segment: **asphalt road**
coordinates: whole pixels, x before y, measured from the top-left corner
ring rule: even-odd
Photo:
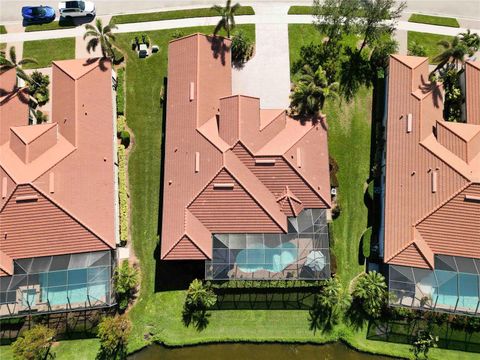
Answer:
[[[223,4],[224,0],[159,0],[155,1],[151,0],[94,0],[97,10],[97,15],[106,15],[124,13],[142,12],[152,10],[158,10],[172,8],[208,7],[216,3]],[[475,20],[480,21],[480,0],[407,0],[407,12],[418,12],[442,15]],[[0,22],[21,21],[21,7],[27,5],[49,5],[56,9],[58,5],[58,1],[46,0],[0,0]],[[271,3],[271,6],[282,4],[289,4],[310,5],[312,0],[239,0],[243,5],[266,4]]]

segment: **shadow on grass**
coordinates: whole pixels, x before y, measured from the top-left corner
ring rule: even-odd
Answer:
[[[193,325],[198,332],[202,331],[208,326],[209,322],[209,317],[212,315],[208,313],[206,309],[195,309],[188,306],[184,306],[182,313],[182,318],[183,324],[187,327]]]

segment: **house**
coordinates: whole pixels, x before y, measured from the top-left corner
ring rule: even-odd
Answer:
[[[466,61],[464,76],[464,89],[466,96],[466,123],[443,121],[443,101],[444,95],[442,84],[429,82],[428,58],[395,55],[390,58],[388,81],[388,103],[386,131],[386,158],[383,243],[384,262],[389,265],[389,290],[393,295],[392,304],[426,309],[471,314],[479,314],[480,237],[480,62]]]
[[[230,40],[196,34],[169,42],[168,75],[162,226],[160,259],[164,261],[205,261],[205,279],[322,279],[330,276],[327,217],[331,204],[326,123],[301,122],[288,116],[285,109],[261,109],[259,98],[232,93],[232,73],[230,53]]]
[[[15,69],[0,74],[1,99],[0,104],[0,318],[30,313],[41,313],[110,306],[113,302],[111,282],[115,248],[118,241],[118,227],[115,125],[114,94],[112,87],[112,69],[109,62],[89,59],[58,61],[52,63],[51,122],[29,126],[29,98],[25,88],[17,88]]]

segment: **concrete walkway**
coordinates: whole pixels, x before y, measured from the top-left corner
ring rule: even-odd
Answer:
[[[240,94],[258,97],[261,99],[261,108],[266,109],[281,109],[288,108],[289,104],[290,82],[289,46],[288,37],[288,24],[268,23],[256,24],[256,49],[254,57],[249,61],[245,65],[242,69],[234,69],[232,79],[232,90],[234,94]],[[264,6],[255,7],[256,13],[260,16],[273,13],[271,8]],[[275,14],[284,15],[288,13],[288,6],[275,8]]]

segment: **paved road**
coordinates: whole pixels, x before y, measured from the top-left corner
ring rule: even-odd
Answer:
[[[107,15],[123,13],[142,12],[156,10],[165,10],[169,8],[180,8],[209,7],[215,3],[224,4],[224,0],[113,0],[94,0],[97,8],[98,15]],[[407,11],[450,16],[480,21],[480,0],[407,0]],[[58,0],[0,0],[0,22],[21,21],[21,7],[25,5],[36,5],[40,4],[47,5],[57,8],[58,4]],[[238,0],[245,5],[265,5],[273,7],[282,6],[286,4],[311,5],[313,0]]]

